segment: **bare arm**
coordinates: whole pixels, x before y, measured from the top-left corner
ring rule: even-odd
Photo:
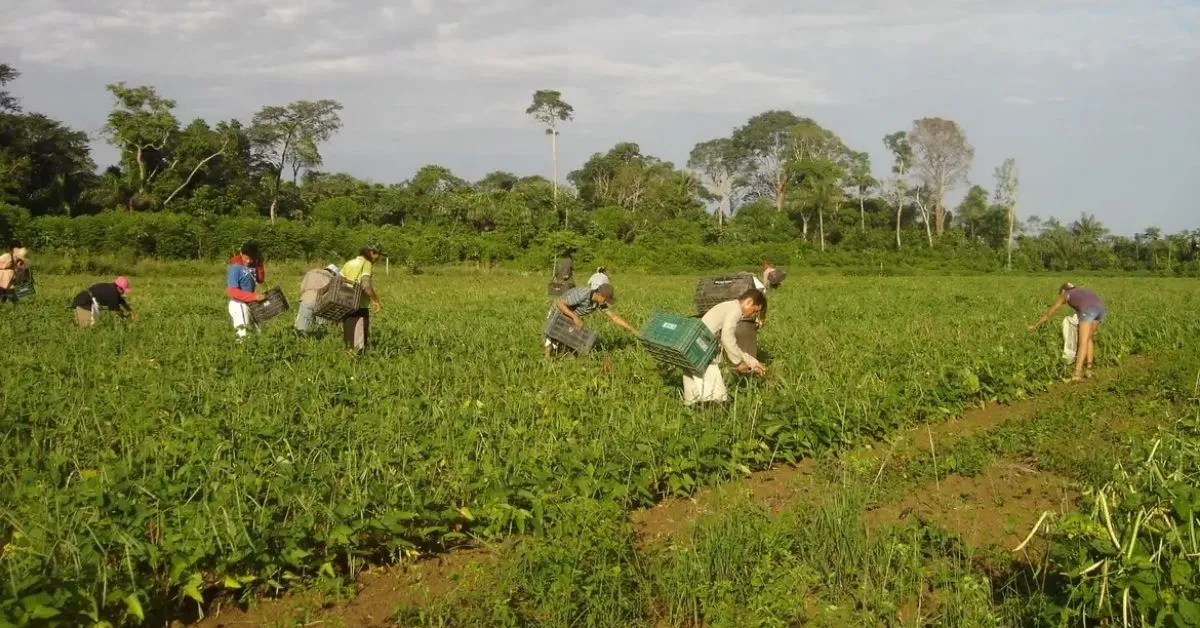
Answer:
[[[560,298],[556,300],[555,304],[559,311],[570,319],[574,324],[577,329],[582,329],[583,326],[581,318],[566,304],[565,300]]]
[[[1047,322],[1060,307],[1065,304],[1065,295],[1060,293],[1058,296],[1049,308],[1034,324],[1029,327],[1030,332],[1031,331],[1035,330]]]
[[[610,321],[624,328],[634,335],[638,336],[638,330],[631,325],[623,318],[611,310],[607,310],[606,313]]]
[[[372,276],[370,275],[364,275],[361,279],[363,290],[372,303],[374,311],[379,311],[381,308],[381,303],[377,294],[373,287]]]

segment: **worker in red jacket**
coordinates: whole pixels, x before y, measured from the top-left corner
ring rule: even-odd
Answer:
[[[239,342],[247,336],[248,330],[254,324],[247,304],[263,300],[266,296],[256,293],[257,285],[265,280],[265,269],[258,245],[252,241],[242,246],[239,253],[230,258],[227,270],[226,294],[229,298],[228,311]]]

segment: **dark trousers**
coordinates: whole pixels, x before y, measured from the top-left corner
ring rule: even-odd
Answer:
[[[344,341],[347,347],[360,350],[365,350],[369,343],[370,313],[368,308],[361,308],[349,314],[342,322]]]
[[[14,306],[17,304],[18,300],[15,289],[11,288],[7,289],[0,289],[0,304],[6,301],[10,301]]]
[[[743,320],[738,323],[735,332],[736,342],[739,348],[744,352],[757,359],[757,334],[758,328],[756,324],[753,320]]]

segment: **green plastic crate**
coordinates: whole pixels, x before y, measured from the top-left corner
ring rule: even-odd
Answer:
[[[679,367],[696,374],[703,372],[716,356],[719,349],[717,340],[701,319],[655,312],[639,333],[639,341],[652,357],[660,362]]]

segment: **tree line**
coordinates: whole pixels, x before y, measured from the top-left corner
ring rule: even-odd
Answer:
[[[341,129],[341,103],[328,99],[265,106],[243,121],[179,120],[175,102],[148,85],[108,84],[113,104],[103,126],[103,138],[118,150],[119,162],[99,171],[91,156],[88,135],[47,116],[26,111],[6,87],[21,76],[15,68],[0,63],[0,238],[25,240],[44,248],[86,250],[110,245],[168,257],[216,255],[217,234],[260,221],[307,241],[301,232],[361,238],[386,233],[410,250],[422,250],[421,241],[440,241],[442,253],[425,261],[471,260],[510,261],[534,250],[552,252],[565,246],[591,246],[635,263],[686,246],[696,267],[742,259],[720,252],[749,247],[771,251],[776,261],[824,264],[883,259],[938,260],[937,267],[953,267],[956,259],[971,267],[1037,269],[1149,270],[1188,273],[1200,270],[1200,229],[1167,235],[1152,227],[1130,238],[1112,234],[1092,215],[1070,222],[1020,215],[1017,160],[1009,158],[995,168],[991,190],[967,180],[975,155],[964,130],[953,120],[926,117],[880,139],[892,157],[887,176],[876,179],[868,152],[849,147],[834,131],[790,111],[774,110],[756,114],[725,136],[696,143],[683,167],[643,152],[637,143],[623,142],[593,156],[559,182],[557,151],[560,136],[575,111],[556,90],[536,90],[525,113],[549,136],[552,178],[497,170],[471,182],[437,164],[426,165],[401,183],[382,184],[323,169],[322,147]],[[963,202],[949,208],[946,198],[966,186]],[[338,240],[330,249],[354,248]]]

